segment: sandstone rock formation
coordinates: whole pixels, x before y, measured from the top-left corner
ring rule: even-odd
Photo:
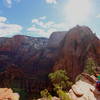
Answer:
[[[19,100],[19,94],[17,93],[12,93],[14,92],[10,89],[6,88],[0,88],[0,100]]]
[[[50,37],[48,41],[48,47],[51,48],[59,48],[61,43],[61,42],[64,38],[67,33],[66,31],[64,32],[53,32]]]
[[[67,72],[69,76],[72,80],[74,80],[76,76],[82,72],[83,72],[85,63],[87,59],[87,57],[93,57],[95,61],[96,61],[99,66],[100,64],[100,41],[96,36],[91,30],[91,29],[85,26],[79,27],[81,26],[77,26],[68,31],[63,40],[61,44],[60,51],[60,56],[59,56],[57,61],[56,62],[56,63],[53,68],[54,70],[61,69],[65,69]]]
[[[47,48],[48,40],[47,38],[37,38],[25,36],[19,35],[18,35],[11,38],[0,38],[0,87],[2,88],[9,87],[7,88],[14,86],[14,88],[18,88],[23,89],[30,94],[31,91],[31,93],[33,92],[37,94],[38,93],[45,88],[48,88],[49,84],[48,75],[51,71],[54,64],[56,60],[57,53],[57,49],[55,49],[55,50],[51,48],[49,49]]]
[[[72,87],[72,89],[70,89],[69,94],[70,98],[73,100],[100,100],[100,91],[99,91],[95,88],[95,84],[91,81],[87,79],[89,78],[85,77],[83,79],[76,82]],[[90,77],[91,78],[94,76]]]
[[[11,38],[6,38],[0,37],[0,78],[1,84],[0,82],[0,87],[8,87],[12,82],[13,84],[18,83],[14,86],[27,90],[29,92],[40,92],[40,90],[42,90],[46,88],[49,88],[50,83],[48,79],[48,75],[49,73],[58,69],[65,69],[72,80],[74,80],[78,74],[80,74],[84,69],[84,65],[87,58],[88,57],[90,56],[94,58],[98,65],[100,65],[100,41],[92,31],[88,27],[84,26],[77,26],[66,32],[55,32],[51,35],[50,39],[44,38],[38,38],[20,35],[17,35]]]

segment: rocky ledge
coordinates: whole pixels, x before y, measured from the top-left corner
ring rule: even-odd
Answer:
[[[95,80],[95,77],[93,76],[89,77],[91,76],[85,75],[82,79],[76,82],[72,87],[69,92],[69,95],[72,100],[100,100],[100,92],[95,88],[95,84],[92,80],[96,81]]]

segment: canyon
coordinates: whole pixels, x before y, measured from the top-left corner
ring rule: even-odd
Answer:
[[[67,31],[57,32],[53,32],[50,37],[49,39],[45,38],[33,37],[21,35],[17,35],[10,38],[2,37],[0,37],[0,87],[11,87],[25,89],[27,92],[38,93],[45,88],[50,89],[50,81],[48,78],[48,74],[59,69],[65,69],[67,73],[71,80],[74,81],[77,75],[78,75],[83,72],[87,58],[91,57],[95,60],[99,67],[100,65],[100,41],[98,37],[93,33],[89,27],[83,26],[77,26]]]

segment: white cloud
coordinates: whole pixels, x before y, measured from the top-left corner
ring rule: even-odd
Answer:
[[[0,23],[3,22],[4,22],[8,19],[5,17],[0,17]]]
[[[68,25],[67,25],[64,23],[57,23],[53,21],[51,21],[43,20],[39,18],[37,19],[33,19],[32,22],[33,25],[26,30],[32,33],[33,31],[33,35],[35,33],[41,36],[45,37],[49,37],[51,33],[55,31],[59,31],[63,30],[63,31],[68,29]]]
[[[12,0],[6,0],[6,1],[10,6],[12,4]]]
[[[3,0],[5,6],[9,8],[13,7],[12,6],[12,0]]]
[[[32,23],[39,23],[39,20],[38,19],[34,19],[33,18]]]
[[[15,24],[10,24],[6,23],[7,19],[6,17],[0,17],[0,37],[11,35],[13,35],[20,32],[22,29],[23,28],[19,25]]]
[[[57,2],[57,0],[46,0],[47,3],[52,4],[56,4]]]
[[[43,16],[38,19],[44,20],[48,17],[45,16]]]
[[[99,14],[95,17],[100,18],[100,14]]]
[[[7,6],[9,8],[11,8],[14,1],[15,2],[20,2],[22,0],[3,0],[6,7]]]

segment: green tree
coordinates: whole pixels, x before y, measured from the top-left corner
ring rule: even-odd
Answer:
[[[93,59],[94,58],[88,58],[86,62],[85,68],[84,71],[85,72],[91,75],[93,75],[95,72],[95,68],[96,70],[97,65]]]
[[[73,83],[69,81],[69,78],[68,78],[66,73],[65,70],[58,70],[53,73],[50,73],[49,76],[50,79],[54,86],[54,88],[56,84],[57,85],[62,89],[64,89],[69,88],[72,84]]]
[[[57,92],[57,93],[59,97],[60,98],[62,99],[60,100],[71,100],[71,99],[68,94],[69,93],[64,92],[63,90],[59,89]]]
[[[61,100],[71,100],[71,99],[68,94],[68,93],[62,90],[61,87],[60,87],[57,85],[55,85],[54,92],[55,90],[57,94]]]
[[[45,89],[40,92],[41,96],[42,97],[48,100],[52,100],[52,96],[51,95],[48,91],[49,90]]]
[[[54,90],[61,100],[71,100],[67,92],[64,91],[64,90],[69,88],[70,86],[71,88],[72,82],[70,82],[68,77],[67,76],[67,72],[66,74],[65,70],[58,70],[53,73],[51,73],[50,72],[49,77],[54,87]]]

